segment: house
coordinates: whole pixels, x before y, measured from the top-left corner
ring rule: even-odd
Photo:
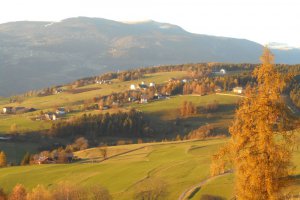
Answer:
[[[5,114],[9,114],[13,112],[13,107],[4,107],[3,110],[4,115]]]
[[[153,99],[157,99],[158,100],[167,98],[161,94],[157,93],[155,93]]]
[[[66,157],[68,162],[71,163],[73,160],[74,156],[73,152],[66,152]]]
[[[132,102],[136,101],[136,98],[134,97],[129,97],[128,100],[128,102]]]
[[[66,113],[65,108],[61,107],[57,109],[55,113],[58,115],[65,115]]]
[[[177,79],[172,77],[172,78],[169,79],[169,82],[173,82],[177,80]]]
[[[106,105],[103,105],[98,107],[100,108],[98,109],[103,110],[108,110],[110,107]]]
[[[222,68],[219,73],[220,74],[225,75],[226,74],[226,70]]]
[[[136,90],[136,86],[133,84],[130,85],[130,90]]]
[[[241,87],[237,87],[233,88],[233,90],[234,93],[242,94],[243,92],[243,88]]]
[[[3,140],[1,141],[6,141],[11,139],[11,137],[4,137],[0,136],[0,141]]]
[[[222,91],[221,87],[217,86],[216,86],[214,90],[216,92],[222,92]]]
[[[153,82],[152,81],[149,85],[149,87],[155,87],[155,83]]]
[[[145,90],[149,87],[144,83],[146,82],[140,82],[142,83],[138,85],[138,88],[141,89]]]
[[[45,118],[48,120],[50,120],[54,121],[58,119],[57,114],[52,112],[49,112],[45,114]]]
[[[226,74],[226,70],[222,68],[221,70],[220,68],[220,71],[213,72],[217,75],[225,75]]]
[[[36,162],[36,163],[40,165],[43,164],[55,164],[56,163],[55,160],[49,157],[45,156],[40,156]]]
[[[181,80],[182,83],[187,83],[189,81],[186,79]]]
[[[148,103],[148,97],[147,99],[146,95],[142,95],[140,101],[140,103]]]
[[[112,102],[112,106],[115,107],[117,107],[121,104],[117,101],[113,101],[115,102]]]
[[[61,88],[57,88],[54,92],[54,94],[59,94],[63,92],[63,89]]]

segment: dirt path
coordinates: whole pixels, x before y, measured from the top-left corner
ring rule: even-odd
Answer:
[[[187,200],[190,195],[195,191],[200,189],[203,185],[215,179],[226,175],[232,172],[226,172],[226,173],[219,175],[211,177],[208,178],[204,180],[199,183],[188,188],[179,196],[178,200]]]
[[[216,93],[216,95],[220,95],[227,96],[239,97],[244,98],[245,96],[234,94],[220,93]]]

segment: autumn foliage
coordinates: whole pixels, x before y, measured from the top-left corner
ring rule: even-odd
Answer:
[[[237,199],[246,200],[273,200],[282,198],[282,190],[287,182],[287,178],[291,167],[291,161],[293,142],[293,133],[288,131],[289,119],[287,110],[284,103],[281,98],[281,93],[284,87],[284,79],[281,74],[276,71],[273,64],[274,58],[269,49],[265,48],[261,58],[262,64],[254,71],[253,76],[257,79],[257,84],[246,89],[246,96],[240,104],[239,108],[236,112],[233,124],[229,130],[232,137],[230,142],[224,147],[213,158],[212,170],[213,174],[221,173],[226,171],[226,164],[232,162],[236,176],[235,190]]]

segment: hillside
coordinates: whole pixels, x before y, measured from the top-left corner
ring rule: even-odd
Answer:
[[[28,21],[0,24],[0,96],[7,96],[29,90],[62,84],[83,77],[98,74],[109,71],[115,71],[144,66],[163,64],[175,64],[197,62],[242,62],[257,63],[263,47],[257,43],[247,40],[196,34],[190,33],[175,25],[150,21],[131,24],[96,18],[79,17],[67,19],[59,22],[32,22]],[[299,63],[299,50],[278,50],[274,51],[277,63]]]
[[[199,199],[203,195],[210,195],[222,197],[226,199],[231,199],[233,195],[233,183],[234,175],[230,174],[210,180],[209,177],[209,168],[211,161],[211,156],[228,139],[214,139],[216,140],[151,143],[118,146],[108,148],[108,159],[99,163],[102,159],[98,148],[89,149],[75,153],[76,155],[84,160],[77,163],[66,165],[40,165],[21,167],[13,167],[0,169],[0,184],[6,191],[10,191],[16,183],[21,183],[25,185],[27,189],[31,189],[38,184],[42,184],[50,189],[56,184],[62,181],[68,181],[86,187],[97,184],[104,186],[108,189],[115,199],[122,200],[132,199],[134,193],[140,185],[152,180],[158,180],[166,183],[167,196],[164,198],[172,200],[177,199],[187,190],[205,180],[209,180],[199,189],[195,190],[189,199]],[[288,190],[296,194],[300,189],[297,183],[299,177],[300,153],[298,150],[294,155],[294,163],[297,167],[294,173],[297,178],[295,184],[291,185]]]

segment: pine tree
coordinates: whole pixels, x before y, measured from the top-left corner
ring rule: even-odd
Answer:
[[[0,167],[4,167],[7,166],[7,162],[6,155],[2,150],[0,153]]]
[[[289,121],[287,110],[280,96],[284,86],[284,81],[282,76],[275,70],[273,62],[275,58],[266,47],[261,58],[262,65],[256,69],[253,74],[257,81],[257,85],[246,88],[246,96],[240,104],[239,108],[236,113],[234,122],[229,130],[231,134],[232,138],[228,145],[220,151],[219,155],[223,154],[225,149],[230,149],[232,161],[236,175],[236,181],[235,186],[237,199],[246,200],[276,200],[282,197],[281,192],[286,183],[289,170],[291,166],[291,156],[293,136],[293,132],[287,132]],[[221,170],[224,170],[224,163],[220,162],[221,166]],[[213,157],[217,160],[218,154]]]

